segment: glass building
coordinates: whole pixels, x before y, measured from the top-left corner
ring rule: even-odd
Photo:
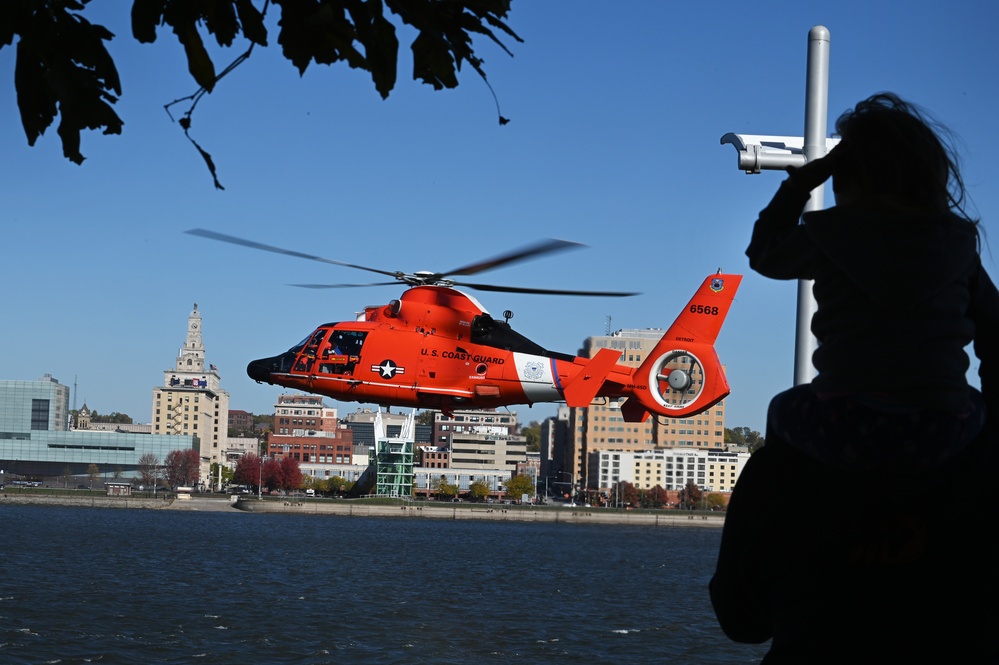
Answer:
[[[69,421],[69,389],[48,374],[36,381],[0,380],[0,469],[3,473],[0,480],[27,476],[36,477],[87,474],[90,464],[96,464],[102,475],[118,473],[128,476],[135,475],[140,457],[150,453],[162,464],[170,451],[189,448],[199,449],[199,438],[192,436],[178,436],[71,429]]]

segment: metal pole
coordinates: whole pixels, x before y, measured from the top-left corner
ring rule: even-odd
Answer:
[[[814,26],[809,32],[806,87],[804,140],[803,151],[806,163],[827,155],[826,138],[827,132],[830,32],[823,26]],[[811,360],[818,343],[810,331],[811,319],[817,308],[812,291],[812,281],[800,280],[798,286],[794,384],[808,383],[816,375]],[[811,192],[811,197],[805,206],[805,212],[824,209],[824,186],[820,186]]]

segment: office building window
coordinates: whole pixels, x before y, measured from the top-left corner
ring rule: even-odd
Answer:
[[[48,430],[49,409],[50,401],[47,399],[32,399],[31,420],[31,430]]]

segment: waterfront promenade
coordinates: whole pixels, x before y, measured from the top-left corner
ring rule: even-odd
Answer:
[[[451,520],[606,524],[652,526],[696,526],[721,527],[724,523],[724,514],[691,513],[675,510],[645,511],[627,511],[589,507],[488,505],[471,503],[449,504],[420,503],[399,505],[379,504],[350,500],[300,499],[291,496],[285,500],[228,497],[209,495],[194,495],[189,498],[155,498],[53,495],[45,495],[25,492],[0,494],[0,505],[56,505],[124,509],[138,509],[242,513],[258,513],[360,517],[378,517]]]

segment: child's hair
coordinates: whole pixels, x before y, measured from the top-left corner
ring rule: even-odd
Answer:
[[[836,132],[840,136],[844,154],[839,158],[833,177],[851,183],[867,200],[929,212],[952,212],[977,226],[977,222],[964,209],[966,194],[950,132],[915,105],[904,101],[891,92],[882,92],[869,97],[841,115],[836,122]]]

